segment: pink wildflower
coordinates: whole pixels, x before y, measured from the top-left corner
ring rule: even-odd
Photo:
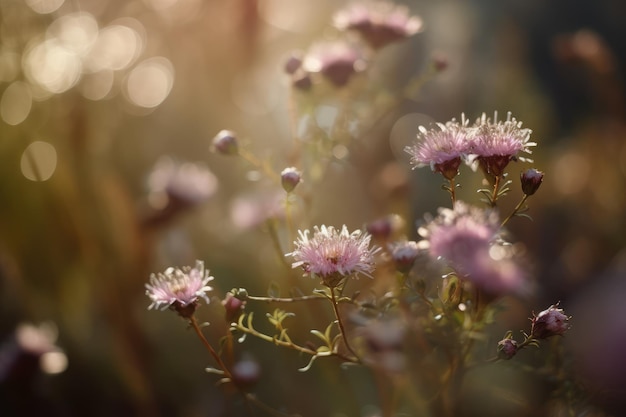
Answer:
[[[463,116],[460,124],[453,119],[445,124],[437,123],[438,129],[427,130],[423,125],[419,127],[420,132],[416,143],[405,148],[406,152],[411,155],[411,161],[414,167],[430,166],[433,172],[439,172],[447,179],[452,180],[458,173],[458,169],[462,160],[468,152],[470,131],[467,126],[468,121]]]
[[[306,72],[313,73],[320,73],[332,84],[336,87],[341,87],[345,86],[353,75],[365,69],[366,64],[361,51],[356,46],[344,41],[335,41],[319,43],[313,46],[303,61],[303,68]]]
[[[196,309],[198,298],[202,298],[209,304],[209,299],[206,293],[213,289],[206,284],[214,279],[204,267],[203,261],[197,261],[194,268],[186,266],[181,269],[172,267],[168,268],[162,273],[151,274],[150,279],[150,283],[145,285],[146,289],[146,293],[152,302],[148,309],[159,308],[163,310],[171,308],[178,312],[182,317],[190,317]]]
[[[522,122],[518,122],[509,112],[505,121],[497,122],[497,113],[495,113],[493,123],[484,113],[476,122],[474,134],[472,138],[470,149],[470,153],[474,155],[479,164],[485,173],[495,176],[499,176],[503,174],[506,167],[511,160],[517,160],[517,156],[520,152],[531,153],[533,152],[529,149],[537,144],[530,141],[531,130],[522,128]]]
[[[380,248],[369,248],[371,236],[367,233],[363,233],[359,230],[349,233],[347,227],[343,226],[339,233],[334,227],[322,225],[320,228],[314,227],[313,237],[309,238],[310,230],[299,231],[299,238],[295,242],[295,250],[285,255],[295,258],[292,264],[292,268],[301,267],[305,270],[305,276],[318,277],[322,279],[322,283],[330,287],[335,287],[346,277],[350,276],[357,277],[361,274],[371,277],[371,273],[374,269],[374,261],[373,256]]]
[[[461,278],[469,281],[488,292],[495,294],[514,292],[519,291],[524,281],[523,274],[519,268],[512,260],[505,257],[496,260],[492,255],[492,250],[497,243],[499,228],[499,220],[496,211],[475,208],[457,200],[454,209],[440,209],[439,216],[424,227],[420,228],[419,233],[426,239],[420,242],[420,247],[427,248],[431,258],[442,260],[459,273]]]
[[[419,245],[413,241],[396,241],[398,242],[389,243],[387,246],[392,259],[398,271],[405,273],[411,270],[420,252]]]
[[[334,17],[334,25],[341,30],[351,30],[359,33],[362,38],[375,50],[394,42],[403,40],[419,32],[423,26],[422,18],[415,16],[410,16],[408,9],[404,6],[395,5],[387,1],[370,1],[361,3],[355,3],[336,13]]]

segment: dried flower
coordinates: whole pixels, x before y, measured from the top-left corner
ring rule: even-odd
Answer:
[[[543,181],[544,173],[533,168],[531,168],[521,173],[520,177],[522,189],[525,195],[531,196],[538,190]]]
[[[423,26],[423,20],[417,16],[410,16],[407,8],[387,1],[371,1],[360,3],[353,3],[345,9],[336,13],[334,17],[334,25],[341,30],[351,30],[356,32],[375,50],[394,42],[403,40],[419,32]]]
[[[356,46],[344,41],[329,42],[319,43],[313,46],[305,58],[303,64],[303,68],[306,72],[322,74],[328,81],[336,87],[341,87],[345,86],[353,75],[365,69],[366,65],[361,52]]]
[[[407,146],[405,150],[411,157],[411,162],[415,167],[430,166],[434,172],[439,172],[447,179],[452,180],[458,173],[458,169],[469,148],[469,140],[470,132],[467,126],[468,122],[463,116],[460,124],[453,119],[445,124],[437,123],[438,129],[427,130],[424,126],[420,126],[417,142],[411,146]]]
[[[288,193],[292,192],[295,188],[301,181],[301,173],[294,167],[290,167],[284,169],[281,173],[281,183],[284,190]]]
[[[410,271],[420,252],[419,245],[414,241],[399,241],[388,244],[388,248],[397,270],[404,273]]]
[[[199,297],[210,303],[207,294],[213,288],[205,284],[214,279],[204,267],[204,262],[197,260],[194,268],[187,266],[181,269],[172,267],[167,268],[163,273],[151,274],[149,284],[145,284],[146,290],[146,295],[150,298],[152,302],[148,308],[159,308],[163,310],[170,308],[176,311],[183,317],[191,317],[195,311]]]
[[[544,339],[556,335],[563,335],[570,327],[568,321],[570,317],[564,314],[563,310],[558,307],[558,303],[551,306],[546,310],[542,311],[531,319],[532,325],[531,332],[531,336],[536,339]]]
[[[509,337],[502,340],[498,342],[498,358],[501,359],[508,360],[515,356],[518,350],[518,343],[513,339]]]
[[[380,248],[370,248],[370,235],[359,230],[349,233],[347,227],[343,226],[339,233],[334,227],[322,225],[321,227],[314,226],[313,238],[309,238],[310,230],[299,231],[299,238],[294,242],[296,250],[285,255],[295,258],[292,268],[303,267],[306,276],[317,277],[321,278],[323,284],[329,287],[335,287],[346,277],[350,276],[357,277],[361,274],[371,277],[371,273],[374,269],[374,261],[373,256]]]
[[[474,155],[480,166],[486,174],[494,176],[499,176],[503,174],[506,167],[511,160],[516,160],[517,156],[520,152],[531,153],[530,147],[536,146],[536,143],[530,141],[531,130],[522,128],[522,122],[518,122],[509,112],[505,121],[497,121],[497,113],[495,113],[493,122],[484,114],[477,120],[471,140],[470,153]],[[527,159],[519,158],[528,161]]]
[[[227,130],[221,130],[213,139],[212,144],[213,148],[218,152],[224,155],[238,155],[238,141],[236,135],[233,131]]]

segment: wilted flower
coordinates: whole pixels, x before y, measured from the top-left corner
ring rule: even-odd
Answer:
[[[204,267],[204,262],[197,260],[194,268],[187,266],[181,269],[172,267],[167,268],[163,273],[151,274],[149,284],[145,284],[146,290],[146,294],[152,301],[148,309],[157,308],[163,310],[171,308],[178,312],[182,317],[190,317],[194,312],[197,306],[198,299],[202,298],[209,304],[207,292],[211,291],[213,287],[207,286],[208,282],[214,279]]]
[[[410,271],[420,252],[419,245],[414,241],[399,241],[388,244],[388,248],[397,270],[404,273]]]
[[[556,335],[560,335],[566,332],[570,327],[568,322],[569,318],[562,309],[558,308],[558,303],[551,306],[546,310],[542,311],[531,319],[532,323],[531,336],[537,339],[544,339]]]
[[[321,227],[314,226],[313,238],[309,238],[310,230],[299,231],[299,238],[294,242],[296,250],[285,255],[294,258],[293,268],[302,267],[305,272],[305,276],[317,277],[321,278],[322,283],[330,287],[335,287],[346,277],[350,276],[357,277],[361,274],[371,277],[371,273],[374,269],[374,261],[373,256],[380,248],[369,248],[371,236],[359,230],[349,233],[345,224],[339,233],[334,227],[322,225]]]
[[[521,173],[520,177],[522,189],[524,193],[529,196],[534,194],[539,188],[543,181],[544,173],[533,168],[531,168]]]
[[[293,191],[297,185],[301,182],[301,173],[295,167],[289,167],[284,169],[281,173],[281,183],[284,190],[289,193]]]
[[[217,178],[207,167],[197,164],[187,162],[181,164],[175,163],[171,158],[165,157],[159,160],[156,164],[148,179],[148,183],[152,201],[157,201],[162,196],[167,197],[166,203],[182,206],[193,205],[204,201],[213,195],[218,187],[218,182]]]
[[[484,114],[477,120],[470,148],[470,153],[473,154],[481,167],[486,174],[494,176],[499,176],[503,174],[505,168],[511,160],[516,160],[519,152],[532,153],[530,148],[537,145],[530,141],[531,130],[522,128],[522,122],[518,122],[509,112],[505,121],[497,121],[497,112],[494,116],[493,122]]]
[[[238,155],[238,141],[236,135],[233,131],[227,130],[221,130],[213,139],[212,144],[213,148],[218,152],[224,155]]]
[[[467,121],[463,116],[460,124],[453,119],[445,124],[437,123],[438,129],[427,130],[424,126],[420,126],[417,142],[411,146],[407,146],[405,150],[411,157],[411,162],[415,167],[430,166],[434,172],[440,172],[446,179],[451,180],[458,174],[458,169],[462,160],[468,152],[470,142],[469,141],[470,132],[467,126]]]
[[[422,19],[416,16],[410,16],[407,8],[387,1],[368,1],[370,2],[354,3],[334,15],[334,25],[341,30],[350,30],[358,32],[363,39],[374,49],[382,48],[390,43],[403,40],[417,33],[422,29],[423,23]]]
[[[356,46],[344,41],[336,41],[332,42],[319,43],[313,46],[305,58],[303,64],[303,69],[308,72],[321,74],[336,87],[342,87],[347,84],[352,75],[364,70],[366,66],[364,59],[361,52]]]
[[[453,209],[443,208],[439,210],[439,216],[420,228],[419,232],[425,239],[419,243],[420,247],[427,248],[431,258],[443,260],[460,274],[460,278],[467,279],[488,292],[496,294],[520,291],[525,278],[517,264],[510,259],[503,256],[496,260],[492,254],[497,241],[500,226],[498,217],[495,211],[470,206],[458,200]]]

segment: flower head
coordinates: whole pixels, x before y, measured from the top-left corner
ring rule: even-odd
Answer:
[[[521,152],[529,153],[533,152],[529,149],[537,144],[530,141],[531,130],[522,128],[522,122],[518,122],[509,112],[505,121],[497,121],[497,112],[494,116],[493,122],[484,114],[478,119],[474,128],[475,130],[471,140],[470,153],[474,155],[484,172],[490,175],[499,176],[503,174],[504,170],[510,161],[517,159],[517,155]]]
[[[544,173],[533,168],[531,168],[521,173],[520,177],[522,189],[524,193],[529,196],[534,194],[538,190],[542,183],[544,177]]]
[[[420,252],[419,245],[414,241],[397,241],[387,245],[390,254],[398,271],[405,273],[411,270]]]
[[[346,85],[350,79],[352,75],[364,70],[366,66],[362,53],[356,46],[344,41],[321,42],[313,46],[304,59],[303,64],[303,69],[310,73],[320,73],[332,84],[336,87],[342,87]]]
[[[289,167],[284,169],[281,173],[281,183],[284,190],[288,193],[292,192],[295,188],[302,180],[302,176],[301,172],[294,167]]]
[[[558,308],[558,303],[542,311],[531,319],[532,323],[531,336],[537,339],[544,339],[556,335],[561,335],[567,331],[570,327],[568,321],[570,317],[564,314],[563,309]]]
[[[415,167],[430,166],[434,172],[439,172],[446,178],[450,180],[454,178],[458,173],[458,169],[469,148],[469,139],[470,131],[467,126],[467,121],[463,116],[460,124],[453,119],[445,124],[437,123],[438,129],[435,128],[428,130],[423,126],[419,127],[418,141],[411,146],[407,146],[405,150],[411,157],[411,162]]]
[[[223,129],[213,138],[212,144],[212,148],[216,151],[224,155],[237,155],[239,151],[238,142],[236,134],[232,131]]]
[[[497,350],[498,354],[498,358],[501,359],[508,360],[515,356],[518,350],[518,344],[513,338],[507,337],[498,342],[498,346]]]
[[[295,262],[291,263],[293,268],[302,267],[306,276],[317,277],[321,278],[322,283],[330,287],[335,287],[346,277],[350,276],[357,277],[361,274],[371,277],[371,273],[374,269],[374,261],[373,256],[380,248],[369,248],[371,236],[359,230],[349,233],[345,224],[339,232],[333,227],[324,225],[320,227],[314,226],[313,236],[309,238],[310,230],[299,231],[299,238],[294,242],[296,250],[285,255],[294,258]]]
[[[417,33],[422,29],[423,21],[419,16],[410,16],[407,8],[387,1],[368,1],[370,2],[355,3],[336,13],[334,17],[334,25],[341,30],[351,30],[356,32],[374,49],[382,48],[390,43],[403,40]]]
[[[162,273],[151,274],[149,284],[145,285],[146,289],[146,293],[152,302],[148,308],[159,308],[163,310],[171,308],[178,312],[182,317],[190,317],[196,309],[198,298],[202,298],[209,304],[209,299],[206,293],[213,289],[206,284],[214,279],[204,267],[203,261],[197,261],[194,268],[187,266],[181,269],[172,267],[168,268]]]
[[[420,247],[427,248],[431,258],[444,261],[459,274],[461,278],[466,279],[488,292],[495,294],[514,292],[520,291],[524,282],[524,275],[516,263],[511,260],[508,254],[498,242],[499,238],[498,234],[500,226],[496,211],[473,207],[457,201],[453,209],[442,208],[439,212],[439,216],[431,221],[425,226],[420,228],[419,232],[425,239],[419,243]]]

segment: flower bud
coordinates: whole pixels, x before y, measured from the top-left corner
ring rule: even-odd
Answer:
[[[509,338],[506,338],[498,342],[498,359],[508,360],[512,358],[516,354],[518,350],[518,346],[517,342],[513,339]]]
[[[233,131],[227,130],[221,130],[214,138],[212,143],[215,150],[220,153],[224,155],[238,155],[238,143],[236,135]]]
[[[397,270],[402,273],[406,273],[410,271],[419,254],[420,250],[417,243],[413,241],[400,241],[388,244],[388,248]]]
[[[544,173],[535,169],[531,168],[521,173],[520,177],[522,189],[525,195],[529,196],[534,194],[538,189],[543,181]]]
[[[292,192],[295,188],[301,181],[301,174],[295,167],[289,167],[284,169],[281,173],[281,183],[284,190],[288,193]]]
[[[249,388],[255,385],[259,380],[261,372],[261,368],[258,362],[253,359],[248,357],[244,357],[233,365],[232,372],[233,382],[238,386],[244,388]]]
[[[569,322],[568,324],[569,317],[565,315],[562,309],[557,308],[558,304],[553,305],[532,318],[532,322],[531,337],[538,339],[544,339],[556,335],[560,335],[566,332],[570,327]]]
[[[294,74],[292,78],[292,86],[296,89],[304,92],[308,91],[312,88],[313,84],[310,73],[302,71],[298,71],[298,73]]]
[[[229,323],[237,320],[242,313],[245,307],[246,302],[236,296],[231,292],[227,292],[224,300],[222,300],[222,305],[224,306],[226,319]]]
[[[302,65],[302,58],[300,54],[293,52],[286,61],[284,65],[284,71],[288,74],[292,75],[296,73],[296,71],[300,69]]]

